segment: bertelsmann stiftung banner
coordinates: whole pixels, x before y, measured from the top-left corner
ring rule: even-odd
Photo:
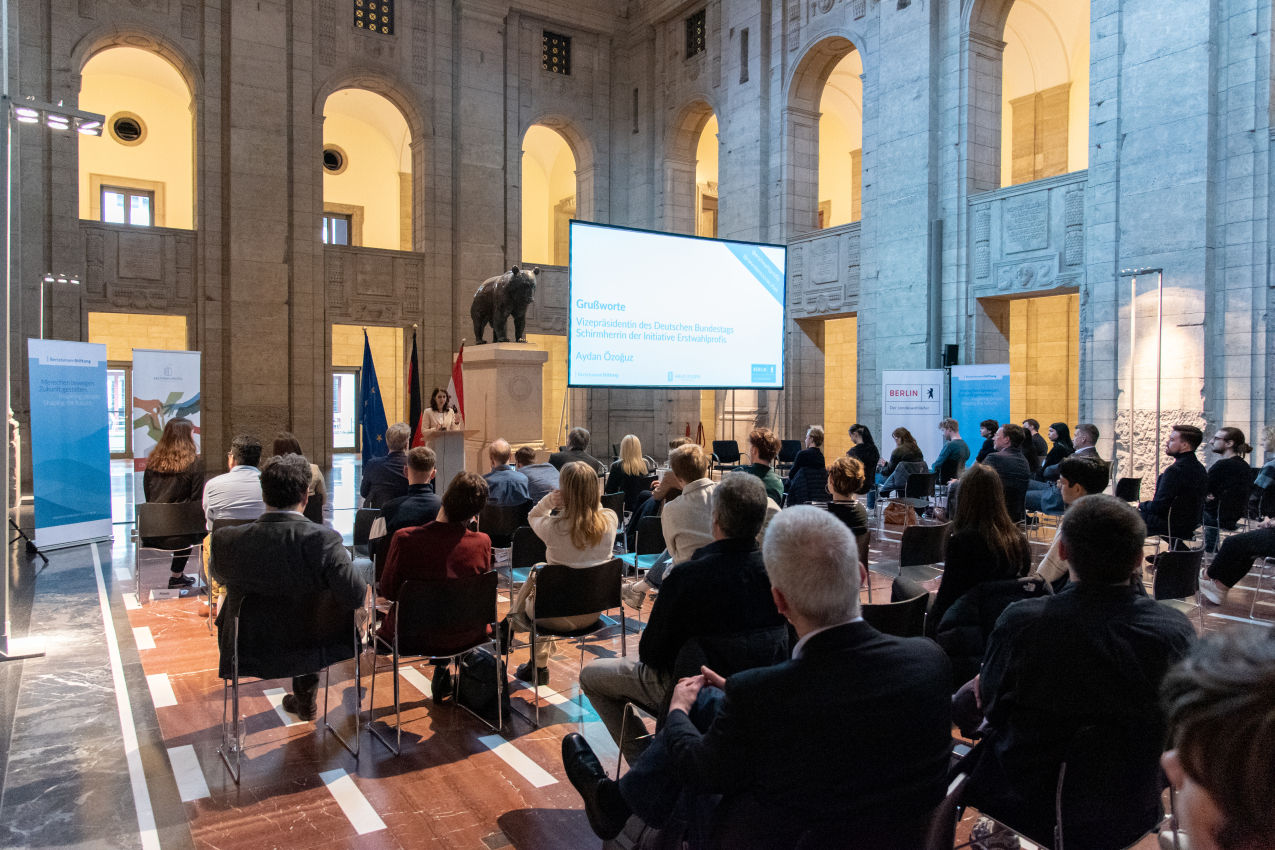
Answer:
[[[106,345],[68,341],[28,339],[30,411],[30,435],[37,547],[49,548],[111,538],[111,518],[107,393],[106,381],[107,362]]]
[[[146,461],[157,443],[168,421],[180,417],[192,420],[196,450],[200,450],[200,376],[201,354],[197,351],[154,350],[133,349],[131,422],[133,429],[133,454],[135,471],[145,470]]]

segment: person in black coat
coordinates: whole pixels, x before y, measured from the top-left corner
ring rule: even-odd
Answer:
[[[1030,479],[1030,467],[1020,448],[1025,443],[1026,432],[1019,426],[1008,423],[997,429],[993,437],[996,450],[981,461],[995,470],[1000,477],[1007,511],[1015,523],[1025,518],[1025,501]],[[959,481],[948,489],[948,512],[954,515],[959,501]]]
[[[987,419],[980,422],[980,435],[983,437],[984,441],[975,459],[975,462],[982,463],[987,456],[996,450],[994,442],[994,435],[1000,426],[996,420],[992,419]]]
[[[383,457],[370,459],[363,466],[359,492],[368,507],[381,508],[386,502],[407,494],[408,482],[404,470],[406,462],[406,453],[412,430],[404,423],[397,423],[386,429],[385,438],[388,454]]]
[[[785,484],[787,494],[785,506],[793,506],[823,499],[827,480],[827,471],[823,452],[824,432],[822,426],[814,425],[808,431],[805,438],[805,447],[798,453],[789,470],[789,476]]]
[[[1208,486],[1208,475],[1195,453],[1203,438],[1200,428],[1189,425],[1174,425],[1165,444],[1165,452],[1174,462],[1159,475],[1153,500],[1140,503],[1139,507],[1149,535],[1167,535],[1175,548],[1185,546],[1185,542],[1193,537],[1201,523]]]
[[[1219,457],[1207,470],[1208,486],[1203,515],[1205,548],[1208,552],[1216,551],[1220,529],[1234,530],[1244,513],[1253,482],[1254,474],[1245,457],[1253,448],[1246,443],[1243,431],[1233,427],[1219,428],[1210,442],[1209,449]]]
[[[205,476],[203,463],[193,439],[194,425],[189,419],[179,417],[167,421],[159,440],[148,457],[143,476],[143,489],[146,503],[181,503],[202,501]],[[172,554],[170,579],[168,585],[170,589],[189,587],[194,584],[194,577],[185,575],[184,571],[191,549],[185,548]],[[143,546],[174,549],[201,542],[203,535],[193,535],[189,537],[146,538],[142,542]]]
[[[409,484],[407,494],[389,501],[382,507],[381,512],[386,524],[386,535],[382,539],[386,546],[396,531],[405,528],[424,525],[434,520],[442,504],[433,483],[436,471],[436,452],[425,446],[417,446],[408,451],[405,470]]]
[[[568,432],[566,449],[552,454],[548,462],[560,471],[568,463],[579,461],[587,463],[600,474],[605,471],[606,467],[603,463],[587,451],[590,441],[590,432],[582,427],[575,427]]]
[[[712,837],[718,847],[914,847],[922,844],[931,811],[944,797],[951,746],[948,660],[928,639],[886,636],[859,619],[859,587],[867,574],[857,562],[852,536],[836,517],[811,506],[783,510],[767,527],[763,554],[776,605],[801,637],[788,662],[738,673],[725,680],[708,668],[676,685],[666,723],[642,756],[618,782],[608,779],[585,740],[573,732],[562,741],[567,777],[582,795],[591,826],[604,839],[618,834],[631,812],[661,827],[684,792],[703,802],[705,795],[723,795],[715,813],[698,808],[692,827],[702,831],[707,822],[721,825]]]
[[[864,495],[871,491],[875,483],[875,475],[880,459],[880,451],[875,442],[869,428],[865,425],[856,423],[849,430],[849,436],[855,444],[847,451],[847,455],[860,461],[866,474],[858,493]]]
[[[219,676],[230,679],[236,638],[229,624],[249,596],[254,600],[253,617],[241,620],[238,638],[239,675],[270,679],[292,676],[293,692],[284,696],[283,707],[306,721],[315,718],[318,671],[333,663],[353,657],[353,613],[363,604],[367,585],[354,569],[339,532],[308,520],[302,512],[307,499],[311,475],[310,463],[298,454],[271,457],[261,468],[261,489],[267,511],[252,523],[219,529],[212,537],[212,575],[227,588],[227,599],[218,616],[220,658]],[[328,635],[313,639],[314,627],[344,623],[348,628],[327,629]],[[269,606],[265,613],[255,605]]]

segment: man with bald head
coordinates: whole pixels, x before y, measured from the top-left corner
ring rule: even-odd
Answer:
[[[503,506],[517,505],[530,500],[528,478],[509,463],[512,453],[510,444],[504,438],[498,438],[490,444],[488,451],[492,471],[485,476],[489,489],[488,503]]]

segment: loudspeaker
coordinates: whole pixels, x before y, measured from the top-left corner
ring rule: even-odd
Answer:
[[[958,354],[959,348],[957,344],[948,344],[944,346],[942,362],[942,367],[950,367],[958,364]]]

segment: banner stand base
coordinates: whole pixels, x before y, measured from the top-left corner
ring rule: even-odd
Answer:
[[[17,542],[20,539],[25,540],[28,554],[38,555],[46,566],[49,564],[48,558],[40,550],[35,543],[20,527],[10,515],[9,519],[9,523],[18,536],[10,538],[10,545]]]
[[[20,660],[41,657],[45,656],[45,641],[41,638],[33,637],[25,638],[10,638],[4,642],[5,646],[0,650],[0,662]]]

